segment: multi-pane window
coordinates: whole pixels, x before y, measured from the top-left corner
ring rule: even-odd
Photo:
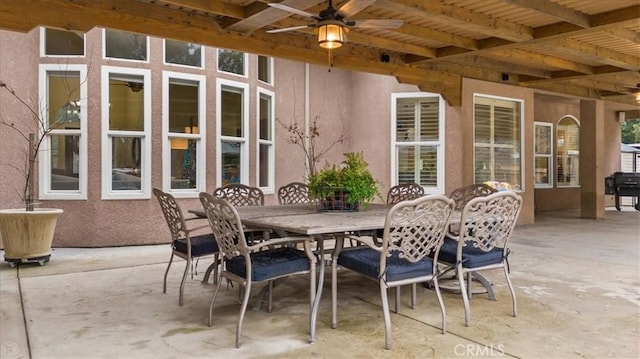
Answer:
[[[536,188],[547,188],[553,186],[553,172],[552,155],[553,151],[552,130],[552,124],[543,122],[534,122],[534,184]]]
[[[104,29],[104,56],[107,58],[114,58],[130,60],[144,61],[148,61],[148,37],[145,35],[123,31],[110,29]]]
[[[258,80],[268,84],[273,84],[273,58],[260,55],[258,57]]]
[[[86,199],[87,166],[86,109],[87,88],[86,83],[86,65],[69,65],[40,65],[40,96],[44,109],[42,116],[45,121],[46,135],[40,149],[40,169],[39,173],[40,197],[44,199]]]
[[[522,102],[518,100],[481,96],[475,95],[474,101],[474,181],[478,183],[489,181],[506,182],[513,188],[523,188],[522,175],[523,159],[521,155],[522,151]]]
[[[580,129],[578,121],[573,117],[569,116],[565,116],[558,122],[556,132],[556,161],[557,187],[574,187],[580,185],[579,172],[580,150]]]
[[[102,187],[104,199],[123,199],[150,198],[151,144],[151,124],[150,71],[145,69],[119,68],[104,66],[102,70],[102,127],[103,131],[102,148]]]
[[[203,60],[204,49],[201,45],[193,43],[167,39],[165,39],[164,61],[168,64],[175,64],[196,67],[202,68]]]
[[[164,186],[176,196],[196,196],[198,192],[205,190],[205,158],[204,153],[205,123],[206,85],[204,76],[167,72],[163,72],[163,120],[166,140],[163,154],[163,172]]]
[[[444,122],[442,99],[439,95],[420,93],[407,93],[405,94],[393,94],[392,99],[392,114],[394,118],[393,151],[393,162],[394,176],[392,184],[417,183],[424,187],[426,193],[444,193],[444,153],[443,148]]]
[[[42,39],[41,44],[41,52],[42,56],[85,56],[85,35],[79,32],[62,30],[49,28],[42,28],[41,35]]]
[[[265,192],[274,191],[274,128],[274,93],[260,88],[258,90],[258,107],[257,111],[258,117],[258,152],[257,157],[258,161],[257,172],[258,186]]]
[[[218,71],[230,73],[246,77],[247,73],[247,55],[243,52],[236,51],[224,49],[218,49]]]
[[[216,106],[217,110],[218,142],[217,180],[218,186],[234,183],[248,184],[248,152],[247,148],[248,134],[248,105],[247,94],[249,88],[248,84],[218,79],[217,86]]]

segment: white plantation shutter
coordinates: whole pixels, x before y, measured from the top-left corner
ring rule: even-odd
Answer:
[[[521,103],[517,101],[478,96],[474,97],[474,149],[475,183],[481,183],[487,181],[507,182],[512,185],[521,186],[522,165],[521,150]]]
[[[396,145],[395,153],[396,157],[397,184],[417,183],[427,188],[432,187],[432,192],[436,192],[438,185],[438,159],[440,148],[441,135],[440,130],[440,98],[435,96],[429,97],[396,98],[396,131],[395,135]]]

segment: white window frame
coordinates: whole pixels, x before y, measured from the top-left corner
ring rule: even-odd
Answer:
[[[524,152],[525,138],[525,123],[524,119],[525,109],[525,104],[524,100],[520,99],[496,96],[480,93],[473,93],[473,113],[472,117],[473,127],[473,168],[474,182],[476,182],[475,175],[475,164],[476,160],[475,155],[475,109],[476,99],[480,97],[488,99],[493,99],[516,103],[520,103],[520,147],[519,151],[520,159],[520,187],[515,191],[524,191],[526,187],[525,178],[525,171],[526,167],[524,162],[525,160]]]
[[[51,130],[50,135],[63,134],[79,135],[79,151],[78,174],[79,186],[78,190],[51,190],[51,171],[52,167],[51,163],[50,154],[51,143],[49,134],[41,145],[39,156],[39,198],[45,200],[87,200],[88,155],[87,144],[87,100],[88,96],[87,75],[87,66],[74,64],[40,64],[39,69],[39,104],[45,104],[45,108],[40,110],[40,117],[45,120],[47,125],[49,124],[48,113],[48,78],[47,74],[50,72],[78,72],[80,81],[80,129]]]
[[[534,121],[534,159],[533,163],[534,179],[534,188],[538,189],[545,188],[553,188],[553,186],[555,175],[555,165],[553,160],[555,153],[553,124],[548,122],[542,122]],[[542,154],[537,153],[535,147],[537,143],[537,127],[547,127],[549,132],[549,138],[550,154]],[[537,183],[535,178],[536,164],[536,159],[540,157],[548,159],[547,165],[548,177],[547,183]]]
[[[259,83],[265,84],[270,86],[274,86],[274,58],[270,56],[258,55],[256,58],[257,67],[256,70],[256,79],[257,77]],[[260,56],[265,57],[267,58],[269,78],[270,81],[266,82],[259,79],[258,74],[259,76],[259,58]]]
[[[241,144],[241,162],[240,166],[241,170],[241,176],[238,181],[242,184],[249,185],[249,155],[248,151],[249,135],[249,100],[248,96],[249,92],[249,84],[225,79],[218,78],[216,84],[216,131],[217,135],[216,142],[216,187],[222,186],[222,168],[220,167],[222,163],[222,141],[236,142]],[[236,89],[243,94],[243,117],[242,121],[243,131],[243,137],[222,136],[222,103],[221,103],[223,87],[230,87]]]
[[[445,107],[443,98],[440,94],[427,92],[411,92],[407,93],[393,93],[391,97],[391,158],[391,186],[398,185],[398,148],[408,146],[417,146],[415,145],[436,147],[437,155],[436,154],[437,166],[437,184],[435,187],[431,186],[423,186],[425,194],[441,194],[445,193],[445,173],[446,169],[445,160]],[[439,137],[439,141],[428,141],[398,142],[396,139],[397,123],[396,113],[397,115],[397,100],[403,98],[433,98],[438,97]]]
[[[152,140],[151,121],[151,71],[147,69],[142,69],[107,66],[103,66],[101,70],[101,91],[102,105],[101,109],[102,125],[102,200],[120,200],[147,199],[151,198],[151,164],[152,160],[151,145]],[[144,131],[114,131],[110,130],[109,121],[109,84],[110,74],[116,74],[142,76],[144,85],[144,102],[143,115]],[[141,190],[112,190],[112,135],[137,137],[142,135],[141,144],[140,162],[141,178]]]
[[[558,174],[557,167],[559,165],[556,160],[554,169],[556,169],[555,175],[556,177],[554,181],[557,188],[581,188],[581,181],[582,179],[580,175],[580,171],[577,172],[578,178],[578,185],[571,184],[567,184],[567,182],[558,182],[557,175]],[[580,121],[575,116],[571,115],[565,115],[560,117],[560,119],[556,122],[555,137],[555,142],[557,142],[559,138],[558,136],[558,132],[560,128],[559,124],[563,119],[568,118],[574,121],[578,128],[578,132],[582,130]],[[579,151],[578,158],[580,158],[582,150],[580,141],[579,144]],[[554,156],[557,158],[558,154],[554,152]],[[579,159],[578,161],[578,165],[580,163]],[[557,152],[557,146],[555,149]],[[567,157],[567,154],[564,156]]]
[[[206,147],[206,76],[200,75],[163,71],[162,120],[162,136],[163,140],[162,151],[162,168],[163,188],[165,192],[170,192],[175,198],[197,198],[200,192],[206,191],[206,155],[205,151]],[[169,132],[169,86],[172,81],[181,82],[179,81],[198,82],[198,134],[173,133]],[[197,173],[196,182],[196,188],[190,189],[171,189],[171,138],[196,139],[196,169]]]
[[[83,51],[84,55],[50,55],[46,53],[46,31],[47,27],[40,27],[40,57],[51,58],[82,58],[86,57],[87,44],[86,34],[82,32],[83,42],[83,47],[84,45]],[[78,33],[80,32],[75,32]]]
[[[204,69],[205,67],[205,52],[206,47],[204,45],[195,43],[201,46],[201,64],[200,66],[196,66],[180,64],[168,62],[166,60],[166,43],[167,39],[163,39],[162,44],[163,42],[163,50],[162,54],[163,64],[167,66],[172,66],[181,67],[187,69]]]
[[[256,182],[259,187],[260,181],[260,155],[261,145],[269,145],[268,164],[269,168],[268,179],[268,186],[259,188],[266,194],[270,194],[275,193],[275,173],[274,169],[275,165],[275,92],[259,87],[257,88],[256,115]],[[269,118],[270,122],[270,140],[265,140],[260,138],[260,100],[262,94],[270,97],[271,102]]]
[[[216,48],[216,70],[217,72],[222,74],[226,74],[243,78],[248,78],[248,57],[249,57],[247,52],[240,51],[223,48]],[[219,51],[221,50],[225,50],[229,51],[242,52],[243,54],[243,74],[239,74],[231,72],[220,70],[219,65]],[[257,74],[256,77],[257,79]]]
[[[150,48],[150,37],[146,35],[146,60],[139,60],[122,58],[114,57],[107,57],[106,52],[106,34],[107,28],[102,28],[102,56],[103,60],[109,60],[129,62],[136,63],[142,63],[149,64],[151,55]],[[113,30],[127,32],[132,32],[130,31],[116,29],[110,29]]]

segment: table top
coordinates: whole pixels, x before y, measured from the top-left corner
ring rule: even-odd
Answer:
[[[318,235],[336,233],[362,231],[384,228],[385,220],[389,206],[380,204],[370,204],[358,211],[342,212],[335,211],[325,212],[319,212],[315,204],[293,204],[291,205],[248,206],[236,208],[243,224],[248,227],[269,228],[304,235]],[[190,210],[190,212],[202,217],[206,216],[203,210]]]

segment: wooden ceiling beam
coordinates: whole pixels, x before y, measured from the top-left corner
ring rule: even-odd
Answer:
[[[457,59],[449,63],[454,64],[474,66],[481,68],[488,69],[499,72],[500,74],[523,75],[539,78],[551,78],[551,71],[536,68],[535,65],[521,64],[510,62],[508,58],[496,59],[492,59],[485,57],[475,56],[471,55],[466,59]]]
[[[521,8],[531,9],[535,11],[555,18],[559,20],[579,26],[583,28],[590,28],[590,20],[589,15],[574,9],[569,8],[554,2],[547,0],[502,0],[503,2],[515,5]]]
[[[503,58],[509,59],[509,61],[521,64],[529,64],[532,66],[540,66],[540,64],[550,67],[578,72],[588,74],[593,73],[593,68],[590,66],[567,60],[526,51],[517,49],[503,48],[493,49],[485,56],[493,57],[494,59]]]
[[[482,33],[488,36],[492,36],[505,39],[512,41],[525,41],[533,39],[533,31],[530,27],[500,19],[452,5],[437,1],[387,0],[378,0],[375,4],[375,6],[402,13],[410,12],[428,19],[440,18],[449,24],[453,23],[462,28]]]
[[[263,10],[253,14],[235,23],[227,28],[228,30],[242,32],[251,32],[264,27],[278,21],[289,17],[293,15],[292,13],[279,9],[271,7],[265,7]],[[281,4],[290,6],[302,10],[316,5],[324,1],[319,0],[282,0]],[[312,19],[310,19],[309,23],[311,23]]]
[[[565,38],[566,39],[557,40],[547,43],[550,45],[560,49],[564,52],[581,58],[585,58],[591,61],[602,63],[631,70],[640,70],[640,56],[635,55],[635,56],[626,54],[605,48],[589,44],[581,41]]]
[[[633,31],[623,27],[614,27],[609,29],[603,30],[616,38],[630,42],[634,44],[640,44],[640,33]]]
[[[238,19],[242,19],[247,16],[244,7],[232,4],[226,1],[214,0],[162,0],[157,3],[167,4],[167,5],[198,12],[210,13],[214,14]]]

